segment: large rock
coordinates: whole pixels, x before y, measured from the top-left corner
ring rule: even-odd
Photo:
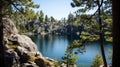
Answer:
[[[27,36],[25,35],[14,34],[16,35],[12,35],[9,37],[9,41],[12,41],[13,43],[17,43],[17,45],[23,47],[29,51],[35,52],[38,51],[37,48],[36,44]]]
[[[2,20],[4,27],[3,25],[4,40],[4,44],[5,50],[4,48],[5,54],[5,60],[7,67],[49,67],[47,66],[51,67],[50,62],[46,61],[44,60],[46,60],[38,50],[36,45],[28,36],[24,35],[22,35],[18,34],[18,30],[17,30],[15,25],[14,24],[11,20],[7,18],[3,18]]]
[[[6,37],[12,34],[18,34],[18,31],[14,23],[14,22],[7,18],[3,18],[2,20],[3,24],[3,33],[5,37],[6,35]]]
[[[23,67],[39,67],[39,66],[35,64],[37,63],[31,62],[27,62],[29,63],[24,63],[20,66]]]
[[[17,54],[13,49],[9,49],[5,51],[5,57],[6,63],[5,61],[6,65],[4,66],[9,67],[20,67],[20,65],[19,58],[20,58]]]
[[[33,52],[34,51],[29,51],[23,47],[18,46],[15,50],[21,58],[20,57],[20,62],[23,63],[28,62],[31,57],[32,57],[36,58],[34,57],[38,58],[37,57],[41,58],[45,59],[44,58],[41,53],[37,51]]]
[[[37,58],[37,60],[36,58],[34,62],[40,67],[52,67],[52,65],[45,59],[41,58]]]

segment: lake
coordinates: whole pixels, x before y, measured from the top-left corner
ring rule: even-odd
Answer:
[[[60,61],[62,56],[65,54],[66,47],[69,45],[75,40],[79,39],[79,36],[65,35],[64,36],[60,35],[43,35],[45,36],[41,35],[33,35],[29,37],[36,43],[39,50],[43,55],[43,56],[48,57],[59,60]],[[97,53],[101,54],[100,48],[99,41],[94,41],[96,42],[91,42],[87,44],[86,43],[85,50],[87,51],[82,54],[80,54],[82,53],[78,54],[78,59],[76,63],[78,67],[90,67],[93,61],[93,59]],[[112,43],[106,42],[104,42],[104,47],[106,55],[107,63],[110,64],[111,62],[110,58],[109,60],[108,57],[108,56],[112,56],[111,55],[108,51],[110,49],[112,49]]]

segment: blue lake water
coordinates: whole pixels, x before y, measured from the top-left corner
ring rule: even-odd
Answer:
[[[69,45],[75,40],[79,39],[79,36],[74,36],[70,35],[72,36],[68,35],[70,36],[64,35],[65,36],[59,35],[46,35],[42,36],[42,35],[33,36],[34,35],[30,36],[32,40],[36,43],[39,50],[43,55],[44,56],[59,60],[61,60],[61,58],[64,54],[67,46]],[[101,54],[100,49],[99,41],[94,41],[96,42],[91,42],[87,44],[86,43],[85,50],[87,51],[82,54],[78,54],[78,59],[76,63],[78,67],[90,67],[93,61],[93,59],[97,53]],[[108,56],[112,55],[107,51],[110,49],[112,49],[112,43],[104,42],[104,46],[107,62],[109,64],[111,63],[111,60],[108,59]]]

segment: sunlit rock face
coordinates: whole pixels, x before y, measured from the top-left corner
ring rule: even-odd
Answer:
[[[28,51],[36,52],[37,50],[37,46],[36,45],[28,36],[24,35],[14,34],[16,35],[11,35],[9,38],[10,41],[15,42],[18,44],[16,45],[23,47]]]
[[[6,65],[4,66],[9,67],[52,67],[51,63],[50,65],[51,62],[49,61],[44,57],[42,55],[38,50],[36,45],[28,36],[24,35],[22,35],[18,34],[18,31],[14,23],[14,22],[7,18],[3,18],[2,20],[3,24],[3,28],[4,38],[3,37],[4,41],[4,46],[5,50],[4,48],[5,56],[4,54],[5,58],[5,63]]]
[[[12,34],[18,34],[18,31],[13,21],[7,18],[3,18],[2,20],[3,26],[3,32],[4,36],[10,36]]]

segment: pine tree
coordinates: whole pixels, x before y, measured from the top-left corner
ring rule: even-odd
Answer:
[[[110,2],[109,0],[73,0],[73,2],[71,4],[72,7],[80,7],[80,10],[79,8],[78,12],[83,13],[85,13],[95,8],[97,8],[96,12],[94,13],[92,14],[94,15],[92,15],[88,18],[85,19],[92,20],[90,19],[94,16],[97,16],[98,17],[97,21],[99,22],[99,26],[97,27],[99,27],[99,31],[97,32],[99,32],[99,36],[101,49],[102,57],[104,62],[104,66],[107,67],[107,64],[104,51],[103,42],[103,33],[102,20],[101,21],[102,17],[101,19],[102,13],[101,9],[102,7],[107,9],[104,9],[104,11],[108,11],[109,8],[110,10],[111,5],[110,5],[106,7],[107,6],[104,7],[103,5],[107,5],[111,3]]]
[[[44,20],[44,14],[41,10],[39,16],[39,20],[42,24]]]
[[[49,22],[49,19],[47,15],[45,15],[45,21],[46,23]]]

